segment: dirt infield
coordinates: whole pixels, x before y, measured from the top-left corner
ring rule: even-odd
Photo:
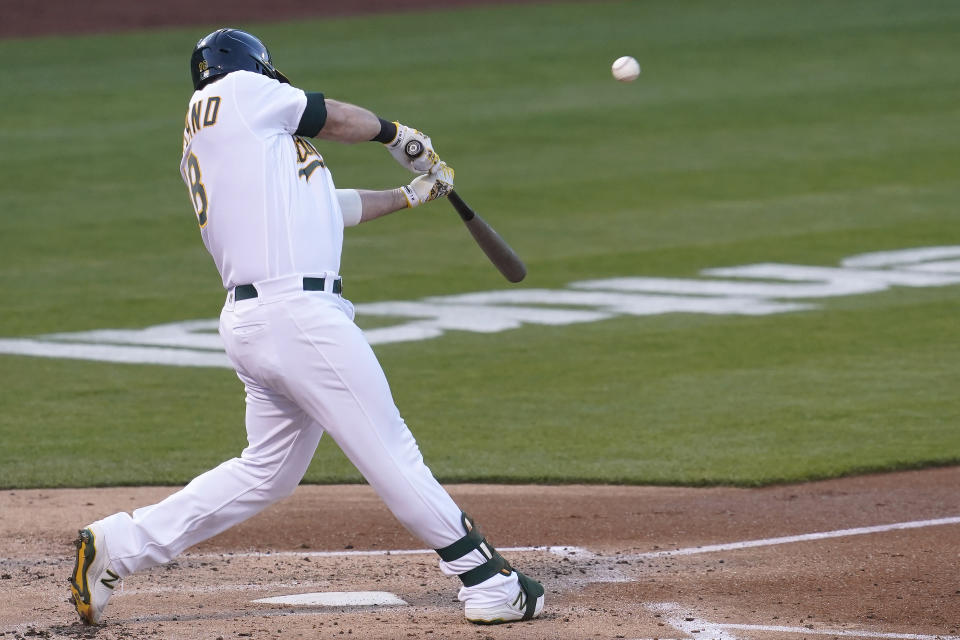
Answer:
[[[131,576],[111,602],[101,628],[81,626],[66,599],[72,539],[78,526],[113,512],[156,502],[173,488],[8,491],[0,496],[0,603],[0,633],[9,637],[182,638],[523,638],[652,638],[745,639],[837,637],[960,638],[960,467],[749,490],[725,488],[696,489],[605,486],[517,486],[453,485],[450,492],[483,526],[491,540],[517,565],[542,580],[549,594],[543,619],[499,627],[477,627],[464,622],[456,594],[458,582],[439,573],[435,556],[404,531],[367,486],[301,486],[293,496],[238,527],[194,548],[173,564]],[[363,606],[255,604],[258,599],[295,593],[389,591],[407,604]]]

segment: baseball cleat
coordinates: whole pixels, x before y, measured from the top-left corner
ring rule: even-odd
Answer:
[[[109,567],[109,558],[102,535],[96,525],[81,530],[75,543],[77,550],[76,563],[69,580],[73,605],[84,623],[93,625],[98,622],[120,576]]]
[[[545,597],[544,587],[538,582],[529,578],[520,572],[516,572],[520,586],[518,594],[513,600],[489,607],[478,608],[465,606],[465,616],[468,621],[477,624],[499,624],[532,619],[540,615],[543,609]]]

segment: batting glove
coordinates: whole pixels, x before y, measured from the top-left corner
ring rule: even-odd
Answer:
[[[401,188],[407,200],[407,207],[412,208],[429,201],[446,196],[454,187],[454,170],[443,162],[439,162],[435,168],[434,173],[425,174],[417,177],[408,185]]]
[[[439,157],[432,147],[431,139],[420,131],[396,122],[397,134],[393,141],[384,144],[392,156],[403,166],[413,172],[420,173],[434,173],[440,163]],[[420,141],[422,152],[415,157],[410,157],[407,153],[407,144],[413,140]]]

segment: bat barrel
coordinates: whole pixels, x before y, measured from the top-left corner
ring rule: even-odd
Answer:
[[[455,191],[451,191],[447,196],[476,242],[484,252],[488,258],[507,280],[514,283],[522,281],[526,275],[526,268],[523,262],[514,251],[492,227],[469,207]]]

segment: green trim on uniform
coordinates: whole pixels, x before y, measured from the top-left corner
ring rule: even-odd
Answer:
[[[509,575],[512,569],[508,562],[486,540],[472,519],[466,514],[462,512],[462,523],[467,534],[444,548],[435,550],[444,562],[451,562],[459,559],[476,550],[485,558],[486,562],[458,575],[465,587],[470,587],[479,584],[499,573]]]
[[[466,555],[472,551],[479,548],[480,544],[486,542],[478,527],[474,526],[471,519],[470,523],[472,527],[465,536],[446,547],[436,550],[441,559],[447,562],[454,561]]]
[[[538,600],[545,592],[542,584],[517,571],[518,580],[521,588],[527,597],[524,616],[521,620],[529,620],[533,618]]]
[[[513,571],[508,562],[497,552],[493,550],[493,557],[486,562],[473,568],[468,571],[458,575],[465,587],[473,587],[487,580],[497,574],[502,573],[507,576]]]
[[[319,92],[306,92],[307,103],[295,134],[303,136],[314,137],[318,134],[323,127],[327,117],[324,94]]]

